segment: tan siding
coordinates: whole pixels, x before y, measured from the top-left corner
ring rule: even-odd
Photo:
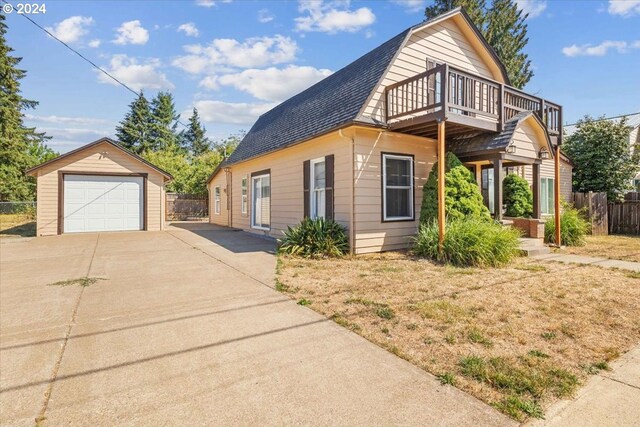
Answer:
[[[225,171],[220,171],[209,184],[209,215],[210,223],[224,226],[228,226],[228,203],[225,191],[227,188],[227,180]],[[215,214],[215,203],[214,188],[219,185],[221,190],[220,194],[221,204],[220,214]]]
[[[71,172],[132,173],[148,173],[147,188],[147,230],[160,230],[164,228],[164,176],[151,168],[107,143],[103,143],[82,151],[53,163],[37,171],[37,235],[41,236],[57,234],[58,196],[58,171]]]
[[[230,167],[231,201],[231,221],[230,226],[257,233],[279,238],[288,226],[292,226],[300,222],[304,215],[303,196],[303,161],[334,154],[334,211],[336,221],[349,228],[350,218],[351,184],[350,177],[352,168],[350,163],[351,149],[351,139],[340,135],[337,131],[325,136],[251,160],[235,164]],[[252,229],[250,225],[251,203],[251,173],[270,168],[271,176],[271,229],[267,231]],[[241,214],[241,180],[245,175],[248,179],[248,207],[246,216]],[[210,195],[213,195],[212,188],[216,185],[225,185],[224,171],[221,171],[209,184]],[[211,215],[211,221],[226,226],[225,217],[218,219]]]
[[[516,155],[519,156],[536,159],[541,148],[546,146],[543,138],[545,136],[540,134],[539,125],[532,126],[529,119],[519,125],[514,132],[512,141],[516,148]]]
[[[416,75],[426,70],[426,59],[428,58],[440,63],[446,63],[464,70],[492,79],[501,80],[501,76],[492,71],[486,57],[481,55],[465,33],[453,18],[422,29],[411,35],[409,39],[398,54],[364,111],[365,116],[373,117],[379,120],[384,120],[384,87]]]
[[[436,159],[436,146],[434,140],[401,134],[360,129],[356,132],[355,161],[354,175],[355,179],[355,253],[364,253],[398,249],[408,247],[411,243],[411,237],[415,235],[417,228],[422,197],[422,188]],[[414,155],[414,179],[415,199],[414,207],[415,221],[382,222],[382,194],[381,157],[383,152]]]
[[[572,201],[572,166],[568,163],[562,160],[560,163],[561,166],[560,173],[561,171],[560,190],[562,200],[567,201]],[[540,172],[541,178],[555,178],[555,166],[553,158],[547,160],[543,160],[541,165]],[[524,177],[532,186],[533,180],[533,175],[532,166],[524,166]]]

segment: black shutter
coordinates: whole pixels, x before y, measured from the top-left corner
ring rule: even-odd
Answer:
[[[311,161],[307,160],[303,162],[303,201],[304,205],[303,214],[305,218],[310,217],[310,162]]]
[[[334,219],[334,155],[330,155],[325,157],[325,173],[326,177],[325,190],[325,219]]]

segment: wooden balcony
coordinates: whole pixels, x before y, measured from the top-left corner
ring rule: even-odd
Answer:
[[[521,112],[533,110],[546,125],[553,144],[561,142],[562,134],[562,106],[498,82],[462,70],[446,64],[442,64],[415,76],[386,87],[385,91],[386,121],[391,130],[422,136],[435,138],[437,134],[437,121],[447,119],[447,137],[476,134],[484,132],[500,132],[505,122]]]

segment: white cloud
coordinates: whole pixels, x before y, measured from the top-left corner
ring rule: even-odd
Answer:
[[[62,124],[75,126],[108,124],[111,123],[109,120],[85,117],[73,117],[52,115],[44,116],[28,114],[25,114],[25,118],[30,121],[41,123]]]
[[[534,18],[542,14],[546,10],[547,6],[547,0],[516,0],[517,6],[524,14],[528,14],[528,18]]]
[[[94,40],[89,41],[88,46],[92,48],[98,48],[101,44],[101,40],[97,39],[92,39]]]
[[[258,13],[258,21],[262,23],[267,23],[272,21],[275,19],[275,15],[274,15],[267,9],[260,9]]]
[[[199,100],[194,103],[194,106],[198,111],[203,121],[211,123],[223,123],[241,125],[249,125],[255,122],[258,117],[275,106],[275,104],[269,103],[231,103],[214,100]],[[190,114],[190,111],[185,114]]]
[[[152,58],[140,64],[135,58],[128,57],[127,55],[112,55],[109,66],[106,70],[116,78],[129,86],[136,91],[143,89],[152,89],[156,90],[165,89],[173,89],[174,85],[168,80],[165,74],[157,71],[161,64],[157,58]],[[101,72],[97,71],[98,75],[98,82],[117,85],[117,83]]]
[[[212,0],[196,0],[196,5],[198,6],[210,8],[214,6],[216,6],[216,1]],[[221,3],[231,3],[232,0],[222,0]]]
[[[259,99],[267,101],[279,102],[288,98],[300,92],[321,80],[331,74],[331,71],[327,69],[318,69],[308,66],[302,66],[290,65],[282,69],[272,67],[265,69],[250,69],[234,74],[230,74],[224,75],[216,79],[213,83],[223,85],[231,86],[239,90],[246,92]],[[201,82],[202,86],[209,87],[208,83]]]
[[[305,15],[295,18],[296,26],[296,30],[304,32],[325,32],[330,34],[334,34],[340,32],[355,32],[372,24],[376,18],[373,12],[368,7],[362,7],[355,10],[349,9],[349,1],[338,1],[324,2],[321,0],[300,0],[298,11]]]
[[[640,14],[640,0],[609,0],[608,12],[613,15],[630,16],[636,14]]]
[[[392,2],[401,6],[405,8],[409,12],[415,12],[424,11],[425,5],[425,0],[392,0]]]
[[[113,42],[121,45],[132,44],[145,45],[149,38],[149,32],[141,24],[140,20],[135,20],[131,21],[125,22],[115,31],[118,33]]]
[[[252,68],[290,62],[295,59],[298,47],[295,41],[288,37],[276,35],[272,37],[260,37],[246,39],[243,43],[233,39],[215,39],[208,45],[204,46],[199,44],[184,46],[185,51],[190,54],[174,59],[173,65],[193,74],[199,74],[205,72],[213,72],[225,67]]]
[[[211,90],[215,90],[219,89],[219,87],[218,76],[212,75],[214,76],[208,76],[201,80],[199,84],[199,86],[204,87]]]
[[[193,37],[198,37],[199,35],[199,31],[195,24],[191,22],[187,23],[185,23],[179,26],[177,30],[178,32],[182,31],[183,32],[188,36]]]
[[[586,44],[582,45],[578,45],[574,44],[563,48],[562,50],[563,54],[569,57],[584,56],[605,56],[610,50],[614,50],[620,53],[626,53],[631,49],[640,48],[640,40],[629,43],[622,41],[611,41],[607,40],[597,45]]]
[[[94,24],[94,21],[92,17],[72,16],[58,23],[53,27],[46,27],[46,29],[62,41],[66,43],[74,43],[79,41],[84,35],[88,33],[88,27]]]
[[[115,124],[102,130],[79,128],[66,128],[44,127],[38,127],[37,131],[45,132],[47,135],[53,138],[47,141],[47,145],[56,151],[62,153],[72,150],[88,143],[104,137],[109,137],[113,136],[114,128]]]

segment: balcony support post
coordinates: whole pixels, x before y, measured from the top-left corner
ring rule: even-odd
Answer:
[[[555,166],[554,185],[554,208],[555,230],[555,237],[556,243],[560,248],[561,244],[561,215],[560,208],[561,210],[560,195],[560,155],[561,157],[560,148],[560,144],[556,144],[554,162]]]
[[[438,186],[437,190],[438,200],[438,216],[439,238],[439,252],[442,253],[444,243],[445,231],[445,179],[446,165],[445,142],[445,120],[440,120],[438,123],[437,156],[438,168],[437,172],[438,176]]]

